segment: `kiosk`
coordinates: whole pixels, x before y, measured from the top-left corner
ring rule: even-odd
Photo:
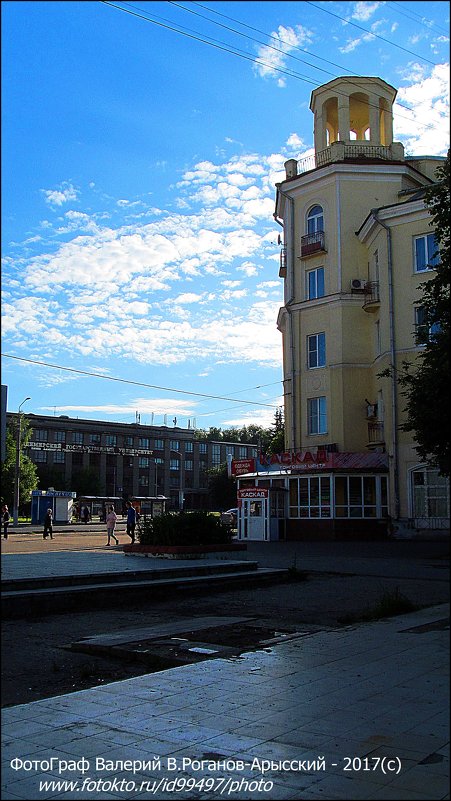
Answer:
[[[32,524],[43,524],[45,515],[49,507],[52,510],[54,523],[70,523],[72,518],[73,506],[76,493],[67,491],[56,491],[49,488],[47,491],[43,490],[33,490],[31,501],[31,520]]]

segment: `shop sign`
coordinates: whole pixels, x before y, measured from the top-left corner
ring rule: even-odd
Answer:
[[[236,476],[255,472],[256,464],[256,460],[253,458],[248,458],[246,459],[232,460],[232,466],[231,471],[232,475]]]
[[[259,460],[260,464],[265,470],[272,469],[289,468],[293,470],[307,470],[323,468],[330,466],[330,455],[324,448],[319,448],[314,451],[309,450],[289,451],[276,454],[259,454]]]
[[[268,498],[268,488],[250,487],[249,488],[239,489],[237,495],[238,499],[263,499]]]

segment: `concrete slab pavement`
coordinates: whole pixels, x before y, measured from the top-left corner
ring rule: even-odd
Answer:
[[[232,799],[449,799],[449,688],[448,604],[379,622],[314,633],[235,658],[201,662],[3,710],[2,743],[2,799],[174,798],[215,799],[225,795]]]

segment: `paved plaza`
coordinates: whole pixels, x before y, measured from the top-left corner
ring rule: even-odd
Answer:
[[[5,708],[2,714],[2,799],[200,799],[382,799],[448,799],[449,795],[449,604],[438,604],[419,611],[379,621],[300,633],[265,647],[228,658],[211,659],[55,697]],[[49,574],[67,567],[68,553],[42,554],[5,555],[3,561],[8,575]],[[129,566],[129,556],[95,551],[91,555],[101,569]],[[70,555],[71,572],[84,571],[85,558],[78,551]],[[147,559],[133,559],[133,569],[148,568]],[[371,569],[377,574],[382,567],[375,560]],[[403,567],[393,563],[394,574]],[[429,562],[421,568],[429,575]]]

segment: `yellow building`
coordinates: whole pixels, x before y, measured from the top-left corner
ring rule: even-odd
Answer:
[[[301,162],[287,160],[285,180],[277,185],[275,218],[283,227],[280,275],[284,280],[284,304],[279,313],[278,326],[283,338],[286,452],[269,464],[258,463],[255,474],[240,478],[239,486],[243,491],[240,538],[273,539],[369,537],[386,535],[386,531],[449,527],[448,483],[434,469],[420,463],[411,434],[402,431],[404,401],[395,375],[403,360],[416,358],[427,335],[422,320],[420,285],[433,275],[435,239],[424,197],[424,188],[434,183],[434,172],[443,159],[435,157],[405,157],[403,145],[393,141],[393,105],[397,91],[380,78],[342,77],[313,90],[310,107],[314,117],[315,156]],[[252,498],[251,486],[268,489],[266,501]],[[262,517],[260,528],[251,517]],[[389,367],[391,375],[380,376]]]

